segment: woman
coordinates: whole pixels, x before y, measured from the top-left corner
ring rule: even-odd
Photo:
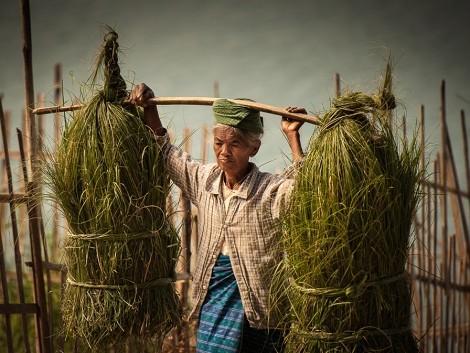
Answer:
[[[282,251],[279,244],[280,233],[279,218],[292,189],[292,173],[277,175],[261,172],[256,165],[250,162],[250,158],[256,155],[261,145],[260,138],[263,132],[262,120],[258,111],[231,102],[225,99],[217,99],[212,107],[216,123],[213,129],[214,140],[213,145],[217,163],[205,164],[192,160],[188,154],[170,143],[166,129],[162,126],[156,105],[147,105],[146,100],[154,97],[152,90],[144,84],[138,84],[130,95],[131,102],[144,107],[144,121],[157,136],[157,142],[163,145],[166,166],[169,176],[198,209],[198,228],[199,234],[198,255],[192,281],[192,310],[189,318],[199,319],[197,338],[197,352],[282,352],[282,336],[275,328],[278,323],[279,311],[286,308],[268,306],[268,298],[273,271],[282,258]],[[302,154],[299,131],[302,123],[282,117],[282,129],[288,140],[295,161],[300,161]],[[287,112],[306,113],[304,108],[288,107]]]

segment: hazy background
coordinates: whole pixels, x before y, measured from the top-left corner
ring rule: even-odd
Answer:
[[[30,0],[31,12],[35,93],[45,93],[48,106],[52,101],[54,64],[62,63],[64,94],[67,103],[80,92],[80,83],[88,79],[94,56],[102,43],[104,24],[112,26],[120,36],[122,75],[131,82],[147,82],[159,96],[214,96],[213,81],[219,81],[221,97],[246,97],[264,103],[282,107],[290,105],[302,106],[312,113],[319,113],[329,106],[330,98],[334,96],[334,74],[340,73],[342,86],[373,93],[378,87],[378,78],[383,74],[389,49],[395,60],[395,94],[404,105],[410,126],[415,123],[421,103],[426,107],[426,132],[430,143],[439,142],[439,113],[441,80],[446,81],[448,122],[457,150],[461,149],[460,109],[470,109],[470,5],[467,1],[365,0],[361,1],[341,0],[308,1],[296,0],[274,1],[262,0],[134,1],[102,0]],[[13,128],[20,127],[24,93],[19,1],[2,1],[0,12],[0,91],[3,95],[3,108],[12,112]],[[273,171],[287,164],[283,154],[290,151],[279,129],[279,117],[264,113],[266,131],[261,150],[255,160],[264,170]],[[202,125],[213,123],[210,107],[167,107],[160,107],[166,125],[175,130],[178,140],[184,127],[194,130],[194,139],[198,139]],[[302,129],[305,148],[314,127],[310,125]],[[194,150],[196,156],[200,142],[196,140]]]

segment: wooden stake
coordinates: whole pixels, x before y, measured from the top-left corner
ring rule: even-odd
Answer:
[[[23,285],[22,254],[21,256],[20,246],[18,226],[18,222],[16,213],[17,205],[13,197],[13,180],[11,166],[9,156],[9,150],[7,140],[6,125],[1,99],[0,101],[0,121],[2,133],[3,147],[5,155],[5,162],[8,185],[8,190],[10,197],[9,201],[10,209],[10,217],[13,240],[15,265],[19,299],[21,304],[25,304],[25,293]],[[27,324],[27,318],[25,314],[22,314],[22,326],[24,343],[26,352],[30,352],[30,346],[28,329]]]

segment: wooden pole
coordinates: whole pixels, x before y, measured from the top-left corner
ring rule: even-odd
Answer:
[[[37,153],[37,130],[33,112],[31,108],[34,107],[34,89],[33,76],[32,53],[32,41],[31,30],[30,11],[29,0],[20,0],[21,6],[21,24],[23,44],[23,61],[25,85],[25,109],[28,125],[29,138],[31,142],[30,151],[29,151],[31,160],[35,158]]]
[[[449,261],[449,251],[448,226],[447,222],[448,218],[448,206],[447,199],[448,195],[447,186],[447,161],[448,157],[447,148],[447,141],[444,126],[446,126],[446,112],[445,81],[442,81],[441,88],[441,105],[440,109],[441,131],[441,146],[442,160],[440,165],[441,175],[441,184],[442,182],[444,192],[441,197],[441,207],[442,233],[443,247],[442,276],[446,283],[445,289],[442,295],[441,306],[441,324],[443,327],[441,339],[442,349],[447,346],[447,343],[449,335],[449,329],[448,325],[449,321],[449,312],[448,303],[449,291],[450,289],[448,284],[450,280],[448,275]]]
[[[457,236],[457,241],[462,252],[467,252],[467,256],[470,256],[470,240],[466,217],[464,215],[464,208],[459,180],[458,179],[457,169],[454,158],[451,140],[449,136],[448,128],[444,119],[442,129],[444,136],[447,159],[446,169],[449,169],[446,173],[448,190],[445,190],[449,193]],[[449,189],[456,190],[451,192],[452,191]]]
[[[232,102],[257,110],[275,115],[288,117],[293,119],[310,123],[316,125],[320,125],[320,120],[317,116],[305,114],[293,113],[288,112],[283,108],[265,104],[243,100],[229,99]],[[157,97],[148,100],[149,104],[160,105],[202,105],[211,106],[217,98],[211,97]],[[83,108],[79,103],[74,105],[62,106],[54,106],[38,108],[32,110],[33,113],[38,115],[55,113],[60,112],[74,111]],[[129,101],[124,101],[123,105],[130,104]]]
[[[29,223],[29,230],[31,246],[31,254],[33,266],[33,273],[35,296],[39,309],[37,316],[38,327],[39,331],[39,345],[42,353],[53,353],[53,342],[49,323],[47,298],[45,291],[45,286],[41,248],[41,229],[40,225],[41,219],[39,207],[35,198],[30,196],[35,194],[35,182],[27,182],[26,191],[29,196],[27,204],[27,208]],[[23,140],[21,131],[17,129],[18,139],[23,168],[26,169],[26,157],[23,145]]]
[[[0,153],[1,163],[0,186],[2,195],[8,190],[8,186],[5,161],[5,154],[3,150]],[[6,222],[7,216],[6,210],[7,206],[4,204],[9,202],[9,198],[7,198],[6,201],[0,201],[0,232],[5,235],[1,235],[0,239],[4,239],[6,232]],[[7,110],[4,114],[5,124],[5,132],[6,132],[5,136],[8,146],[10,141],[10,114]],[[9,158],[12,158],[12,154],[10,150]]]
[[[438,197],[439,193],[436,186],[433,188],[434,212],[434,230],[433,247],[434,269],[433,274],[437,279],[439,273],[438,260],[439,253],[437,248],[438,240],[438,224],[437,220],[438,214]],[[434,285],[434,293],[433,299],[434,311],[436,314],[436,318],[435,323],[433,326],[433,343],[434,351],[438,351],[439,347],[437,337],[438,332],[437,327],[438,322],[441,320],[440,315],[438,312],[438,308],[439,294],[441,293],[440,288],[436,285]],[[440,167],[439,164],[439,155],[434,163],[434,184],[438,186],[438,175]]]
[[[2,286],[2,302],[6,305],[10,304],[9,294],[8,287],[9,289],[6,273],[5,254],[3,245],[2,232],[0,227],[0,278]],[[5,321],[6,341],[7,339],[6,346],[9,353],[14,353],[13,346],[13,334],[11,322],[11,315],[5,312]]]
[[[25,304],[25,293],[23,285],[22,254],[21,256],[19,237],[18,224],[16,213],[17,204],[13,196],[14,192],[13,187],[13,180],[9,155],[9,150],[7,140],[6,125],[1,99],[0,101],[0,121],[2,133],[3,147],[5,158],[5,163],[7,176],[9,197],[10,214],[11,228],[13,236],[14,256],[19,299],[21,304]],[[27,324],[27,318],[25,314],[21,314],[22,323],[22,327],[24,339],[24,343],[26,352],[30,353],[30,346],[28,329]]]
[[[335,93],[336,97],[339,97],[341,92],[341,84],[340,77],[339,73],[336,73],[335,76]]]
[[[54,201],[53,208],[53,226],[52,249],[52,260],[56,262],[59,257],[59,232],[60,214],[58,204]],[[62,81],[61,64],[56,64],[54,72],[54,101],[56,105],[60,104],[62,98],[61,89]],[[54,150],[57,146],[59,140],[60,142],[61,134],[61,115],[57,112],[54,117],[54,142],[55,140]]]
[[[470,191],[470,168],[469,147],[467,132],[467,129],[465,119],[465,114],[463,110],[461,110],[461,124],[463,135],[463,151],[464,155],[465,171],[466,178],[467,190]],[[470,196],[468,199],[468,202],[469,200],[467,219],[470,219]],[[470,257],[467,256],[467,257],[470,261]],[[464,212],[463,209],[462,212]]]
[[[33,111],[31,109],[34,105],[34,89],[33,76],[32,53],[32,44],[30,11],[29,0],[20,0],[21,10],[21,25],[23,41],[23,57],[25,81],[25,107],[28,124],[29,138],[31,143],[30,148],[30,165],[32,182],[27,184],[31,199],[28,209],[30,224],[31,254],[32,254],[34,277],[36,299],[40,309],[38,315],[39,348],[42,353],[52,353],[53,349],[47,312],[47,304],[45,293],[41,253],[40,235],[39,222],[40,214],[36,199],[37,186],[35,180],[37,173],[38,133]]]

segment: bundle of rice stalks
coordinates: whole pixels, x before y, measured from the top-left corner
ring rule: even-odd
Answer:
[[[389,63],[383,85],[377,95],[371,96],[357,92],[348,93],[334,100],[331,109],[323,116],[321,125],[312,136],[307,154],[296,180],[289,210],[286,214],[284,238],[287,259],[281,275],[289,275],[287,295],[291,308],[285,319],[287,352],[417,352],[417,344],[410,327],[411,294],[409,280],[405,269],[410,243],[410,232],[419,197],[419,182],[422,175],[419,164],[420,148],[416,138],[398,143],[390,123],[390,111],[396,106],[391,90],[391,67]]]
[[[169,190],[169,181],[165,173],[161,150],[142,121],[142,111],[134,107],[124,107],[118,102],[127,95],[117,62],[117,34],[111,30],[105,35],[105,41],[93,79],[94,83],[101,69],[104,73],[105,85],[76,114],[64,132],[63,138],[46,169],[46,179],[68,223],[69,232],[64,241],[64,254],[68,272],[68,277],[61,309],[67,337],[78,338],[95,351],[121,350],[129,338],[143,343],[152,340],[160,344],[164,337],[180,320],[181,310],[179,299],[173,285],[175,267],[179,252],[179,239],[176,231],[167,219],[165,207]]]

